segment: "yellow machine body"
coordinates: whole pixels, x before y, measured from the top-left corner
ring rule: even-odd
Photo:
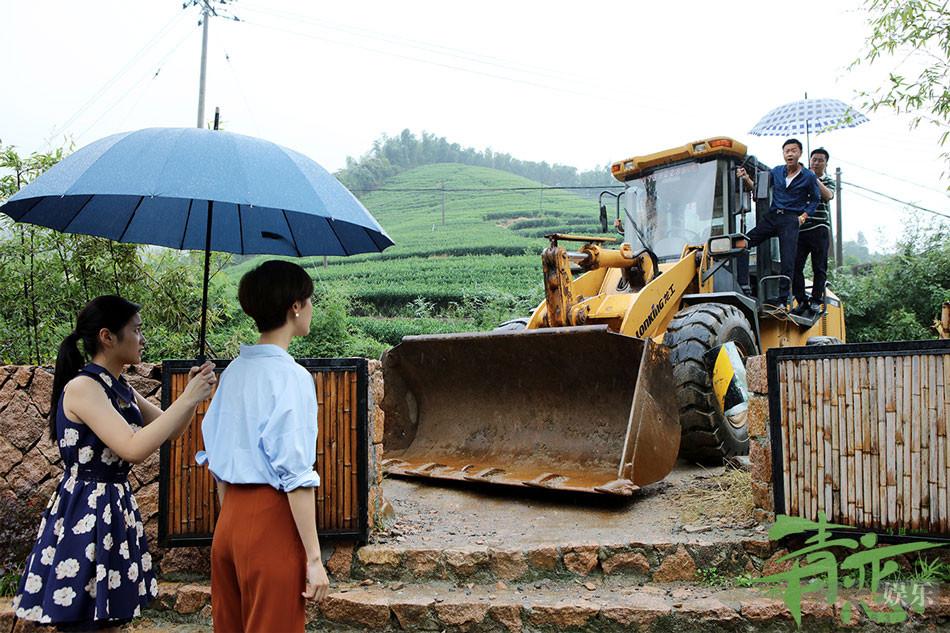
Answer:
[[[546,299],[535,309],[523,330],[407,337],[384,355],[385,469],[396,475],[623,495],[630,495],[640,487],[663,479],[674,467],[680,444],[679,410],[669,351],[662,341],[675,316],[689,306],[722,300],[714,293],[710,270],[718,263],[708,244],[684,244],[680,258],[661,263],[646,249],[636,253],[628,242],[610,248],[614,239],[595,236],[550,235],[550,245],[542,254]],[[776,313],[759,315],[756,342],[759,353],[776,346],[804,345],[811,336],[845,337],[841,303],[829,292],[826,314],[808,328]],[[614,163],[613,173],[620,180],[654,166],[703,154],[745,154],[745,146],[718,137],[645,157]],[[561,243],[581,244],[577,250],[568,250]]]

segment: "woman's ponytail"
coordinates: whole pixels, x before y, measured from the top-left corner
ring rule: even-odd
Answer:
[[[114,295],[104,295],[91,300],[77,316],[76,328],[61,343],[58,352],[53,383],[49,413],[49,427],[51,440],[57,442],[56,423],[59,403],[67,383],[79,374],[86,362],[87,357],[91,359],[97,352],[99,332],[104,328],[118,334],[139,310],[141,306]],[[81,353],[77,345],[81,339],[85,353]]]
[[[85,358],[78,348],[77,344],[81,336],[73,330],[60,344],[57,356],[49,412],[49,427],[51,439],[55,442],[57,438],[56,431],[56,421],[59,401],[66,384],[77,375],[85,363]]]

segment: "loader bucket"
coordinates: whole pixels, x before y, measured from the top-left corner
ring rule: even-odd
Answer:
[[[644,485],[663,479],[675,464],[680,438],[677,402],[667,348],[648,339],[633,338],[610,332],[605,325],[499,332],[409,336],[383,356],[385,396],[384,466],[389,474],[628,496]]]

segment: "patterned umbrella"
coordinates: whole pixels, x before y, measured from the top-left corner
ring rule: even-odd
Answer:
[[[792,136],[798,134],[820,133],[837,129],[855,127],[868,121],[868,118],[844,102],[834,99],[810,99],[806,98],[777,107],[764,116],[749,132],[758,136]]]

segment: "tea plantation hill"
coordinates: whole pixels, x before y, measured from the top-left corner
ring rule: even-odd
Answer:
[[[339,292],[348,296],[352,323],[366,335],[391,346],[407,334],[469,331],[490,328],[508,318],[527,315],[543,298],[540,252],[548,244],[542,235],[552,232],[600,234],[595,192],[574,192],[563,190],[538,190],[540,183],[496,169],[452,163],[423,165],[392,177],[379,190],[356,194],[397,244],[381,253],[329,258],[325,267],[322,256],[295,260],[312,273],[319,292]],[[256,257],[228,269],[229,276],[235,281],[260,258]],[[443,185],[445,221],[442,225]],[[438,191],[405,191],[434,188]]]

